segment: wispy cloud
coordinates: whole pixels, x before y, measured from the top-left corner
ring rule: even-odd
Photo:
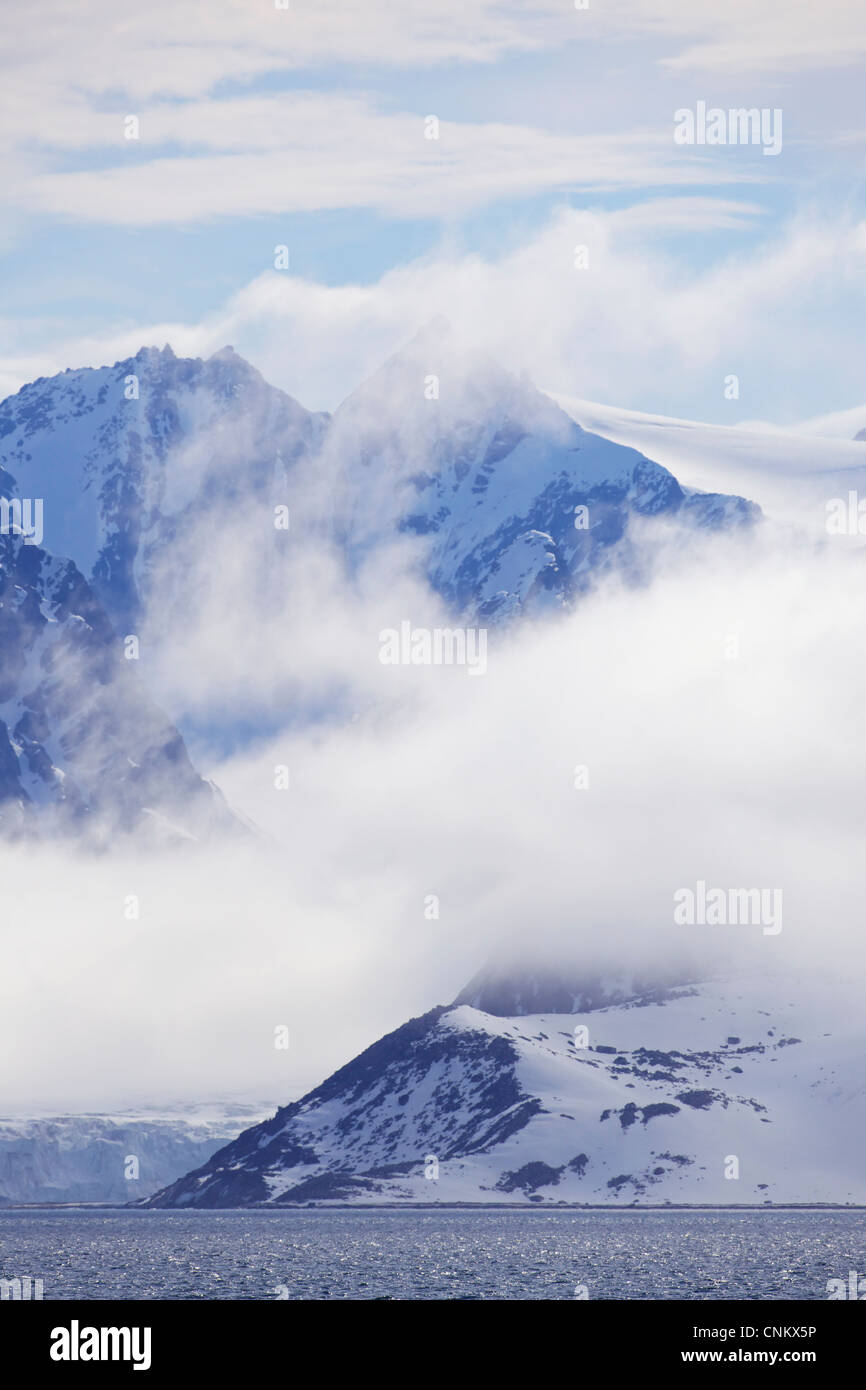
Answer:
[[[866,233],[857,221],[802,216],[772,230],[748,253],[731,240],[715,262],[698,270],[684,268],[676,234],[700,231],[732,238],[740,227],[760,220],[753,205],[728,199],[651,199],[612,214],[564,209],[525,244],[496,258],[455,252],[444,246],[437,254],[389,271],[371,284],[327,285],[289,273],[267,270],[198,322],[142,322],[90,336],[58,339],[41,352],[20,356],[14,351],[14,324],[5,324],[6,350],[0,349],[0,391],[71,365],[98,365],[135,352],[144,343],[171,343],[178,354],[207,355],[230,342],[273,381],[313,409],[333,409],[379,363],[436,313],[445,312],[463,334],[548,389],[616,405],[733,424],[759,417],[782,424],[825,411],[828,403],[854,407],[863,397],[864,350],[855,305],[862,305]],[[738,402],[724,400],[724,378],[733,372],[741,379]],[[589,263],[577,269],[575,251],[585,247]],[[814,357],[816,335],[822,340],[820,363]]]
[[[368,207],[393,218],[424,217],[449,220],[497,200],[554,192],[724,185],[757,176],[736,166],[675,148],[668,128],[604,135],[566,135],[522,125],[442,121],[429,125],[423,112],[386,112],[366,98],[296,93],[275,97],[157,107],[140,112],[140,145],[125,141],[121,115],[93,117],[68,127],[63,142],[101,150],[100,167],[61,171],[38,171],[17,183],[16,203],[25,209],[95,222],[133,226],[203,222],[216,218]]]
[[[651,64],[669,76],[672,112],[693,70],[730,75],[851,64],[866,55],[866,38],[851,0],[826,5],[816,28],[813,5],[796,0],[781,15],[774,0],[737,0],[725,7],[683,0],[578,10],[541,1],[502,6],[482,0],[399,6],[380,0],[357,8],[340,0],[293,0],[289,10],[233,3],[206,6],[166,0],[128,11],[107,0],[82,0],[71,13],[37,2],[23,12],[2,87],[5,186],[25,210],[124,225],[182,224],[219,216],[366,206],[396,217],[454,215],[490,201],[548,191],[719,184],[732,179],[732,166],[673,150],[654,95],[644,124],[608,114],[610,129],[556,130],[526,116],[545,81],[544,67],[510,76],[503,67],[500,83],[524,94],[505,121],[457,119],[445,108],[439,141],[424,140],[425,105],[413,109],[390,88],[391,74],[457,63],[466,92],[474,68],[502,65],[512,55],[546,56],[570,44],[575,56],[575,80],[585,82],[595,54],[604,69],[613,45],[624,57],[628,86],[642,90],[645,43],[652,40]],[[131,113],[140,121],[140,139],[124,139],[123,119]],[[356,87],[362,73],[372,74],[376,97]],[[312,70],[316,89],[296,90]]]

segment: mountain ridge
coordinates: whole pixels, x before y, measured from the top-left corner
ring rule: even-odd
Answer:
[[[244,598],[259,613],[279,614],[290,598],[289,559],[327,534],[343,555],[350,584],[352,567],[373,547],[413,535],[418,547],[413,560],[455,616],[487,624],[569,606],[610,568],[642,581],[654,541],[639,528],[676,522],[697,533],[755,523],[760,511],[745,499],[684,489],[671,472],[632,449],[586,431],[550,398],[488,358],[463,351],[445,321],[434,321],[361,384],[332,417],[309,412],[227,346],[207,358],[178,358],[170,347],[146,347],[109,367],[73,369],[29,384],[0,404],[0,496],[44,503],[40,553],[75,567],[74,587],[95,617],[76,649],[88,648],[93,684],[103,692],[102,730],[130,723],[121,695],[131,684],[94,678],[98,664],[112,665],[120,639],[137,642],[143,629],[157,658],[139,673],[171,707],[175,693],[158,685],[160,636],[196,622],[207,606],[226,545]],[[74,775],[63,788],[76,728],[82,741],[88,727],[85,684],[65,681],[65,706],[47,699],[56,684],[41,682],[41,735],[21,743],[37,725],[23,649],[11,642],[4,657],[6,686],[20,686],[0,740],[0,828],[28,818],[53,777],[57,801],[95,804],[101,794],[92,775],[82,801]],[[160,736],[170,835],[183,828],[180,791],[198,800],[180,728]],[[128,733],[130,780],[142,782],[153,759]],[[274,516],[290,503],[303,519],[287,548]],[[31,779],[27,788],[12,765],[23,756]],[[171,793],[170,746],[174,748],[178,795]],[[148,803],[140,798],[127,820],[140,818]],[[113,690],[119,701],[110,718],[106,703]],[[18,732],[15,748],[7,736],[10,718]],[[243,708],[224,716],[243,725]],[[113,766],[117,795],[124,780]],[[97,765],[93,728],[88,747]],[[67,716],[79,702],[78,724]],[[34,782],[37,762],[47,775]]]

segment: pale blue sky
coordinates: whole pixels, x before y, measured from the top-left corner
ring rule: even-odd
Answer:
[[[638,409],[735,422],[759,417],[783,423],[866,400],[862,323],[865,281],[862,101],[866,36],[858,0],[841,0],[823,16],[800,0],[781,11],[775,0],[738,0],[720,12],[704,0],[595,4],[582,13],[563,3],[364,5],[294,0],[288,12],[220,0],[204,6],[162,0],[131,16],[107,0],[76,0],[62,20],[40,0],[27,14],[4,97],[4,306],[0,329],[0,393],[39,373],[111,359],[166,332],[178,351],[213,351],[223,331],[271,377],[313,406],[330,407],[432,307],[467,316],[483,338],[521,342],[521,360],[544,385]],[[782,108],[784,147],[778,159],[752,147],[682,149],[672,139],[674,111],[702,100],[712,105]],[[569,238],[587,212],[605,245],[604,284],[584,282],[567,318],[574,281]],[[719,375],[739,370],[748,383],[735,406],[720,397]],[[269,298],[274,245],[288,244],[292,263]],[[442,121],[439,141],[424,141],[424,118],[433,113]],[[123,119],[132,112],[140,119],[140,139],[124,140]],[[534,301],[525,277],[540,277]]]

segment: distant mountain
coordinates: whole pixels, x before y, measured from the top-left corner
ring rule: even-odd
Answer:
[[[216,788],[196,774],[179,733],[150,699],[99,601],[72,561],[53,557],[18,534],[0,535],[0,833],[11,837],[54,832],[79,835],[98,847],[113,842],[119,834],[139,832],[160,842],[243,830]]]
[[[227,347],[204,361],[149,347],[111,367],[76,370],[37,380],[0,405],[0,494],[43,500],[45,548],[72,559],[91,584],[119,632],[138,631],[157,577],[157,601],[186,611],[186,595],[208,581],[202,571],[202,545],[209,561],[222,547],[242,548],[250,595],[264,593],[277,611],[284,599],[286,580],[267,545],[274,535],[271,505],[289,500],[306,513],[306,532],[322,525],[341,544],[351,570],[376,546],[406,533],[425,538],[429,581],[455,611],[494,620],[572,602],[604,568],[642,570],[637,524],[664,519],[698,530],[747,525],[760,517],[759,507],[740,497],[686,488],[666,469],[636,450],[586,430],[525,377],[516,378],[489,358],[462,350],[445,320],[434,320],[357,389],[331,418],[308,412]]]
[[[420,538],[419,563],[454,613],[493,622],[572,603],[605,568],[643,575],[648,543],[643,527],[674,522],[697,531],[750,524],[760,512],[743,498],[693,492],[642,453],[584,430],[548,397],[487,359],[462,352],[444,321],[435,321],[350,396],[333,418],[308,412],[227,347],[204,361],[149,347],[109,368],[72,370],[28,385],[0,405],[0,499],[5,499],[0,555],[5,642],[0,657],[0,832],[73,827],[104,836],[156,824],[172,835],[204,835],[233,821],[216,789],[203,783],[189,762],[181,734],[149,700],[141,681],[158,678],[159,663],[123,662],[120,641],[147,629],[157,646],[160,632],[176,633],[206,611],[214,573],[234,575],[251,613],[279,618],[289,594],[287,555],[327,534],[342,550],[349,575],[372,549],[409,533]],[[303,516],[297,548],[281,544],[273,512],[282,503]],[[256,725],[242,707],[219,714],[233,745]],[[40,520],[29,545],[9,526],[9,501]]]
[[[70,557],[93,586],[119,632],[137,631],[155,566],[189,549],[188,536],[210,526],[214,546],[244,525],[249,531],[256,509],[285,499],[286,472],[317,445],[325,422],[270,384],[229,346],[206,360],[178,358],[167,345],[162,351],[149,347],[109,367],[76,369],[30,383],[0,405],[0,492],[44,500],[44,544],[52,553]]]
[[[28,385],[0,405],[0,497],[20,500],[40,510],[40,545],[25,544],[8,520],[0,542],[3,641],[0,652],[0,833],[75,831],[104,844],[127,830],[164,840],[242,829],[215,787],[202,781],[191,765],[181,734],[149,698],[143,683],[146,663],[123,660],[122,639],[141,632],[156,576],[160,578],[153,619],[163,624],[189,620],[192,594],[207,582],[197,565],[203,547],[215,554],[242,538],[267,573],[274,533],[272,505],[286,502],[288,473],[319,439],[324,423],[268,383],[228,347],[207,360],[178,358],[169,349],[146,348],[111,367],[70,371]],[[251,596],[259,577],[249,569]]]
[[[434,1009],[381,1039],[299,1101],[241,1135],[203,1165],[143,1203],[153,1208],[434,1203],[660,1203],[865,1202],[866,1186],[861,1157],[866,1131],[866,1089],[862,1077],[863,1028],[833,1024],[826,998],[802,1002],[803,989],[776,990],[772,1006],[765,979],[717,981],[660,989],[594,1008],[591,988],[578,989],[580,1010],[503,1016],[461,1003]],[[509,996],[522,1000],[527,990],[515,980]]]
[[[16,1203],[123,1203],[152,1193],[187,1170],[191,1164],[201,1164],[265,1110],[260,1104],[232,1104],[182,1107],[171,1110],[142,1110],[117,1114],[85,1114],[20,1118],[0,1117],[0,1205]]]
[[[691,528],[713,529],[754,523],[761,509],[741,498],[683,488],[671,473],[635,450],[586,431],[527,379],[514,377],[489,358],[463,352],[444,320],[436,320],[361,385],[336,412],[327,433],[323,454],[340,487],[342,535],[350,556],[359,555],[399,530],[428,538],[427,570],[432,584],[456,610],[493,620],[574,600],[601,568],[638,566],[632,535],[636,521],[675,520]]]

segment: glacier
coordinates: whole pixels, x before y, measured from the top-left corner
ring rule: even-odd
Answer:
[[[106,1114],[0,1116],[0,1205],[47,1204],[124,1204],[133,1199],[148,1196],[184,1172],[189,1165],[203,1162],[248,1124],[268,1111],[262,1102],[197,1103]]]

